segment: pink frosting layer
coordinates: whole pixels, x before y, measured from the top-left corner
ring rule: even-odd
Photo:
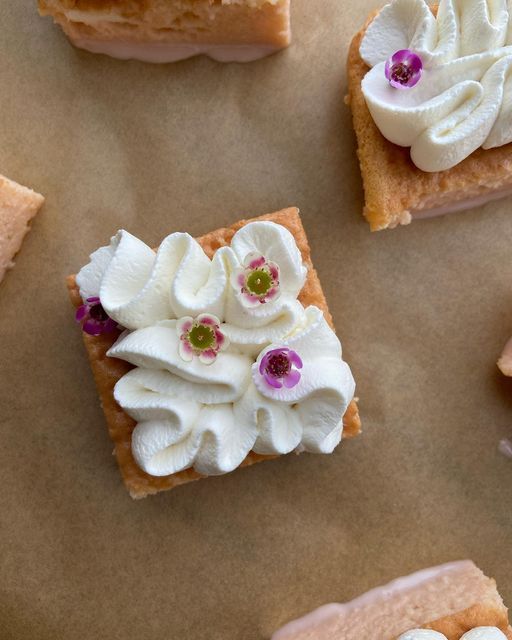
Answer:
[[[389,637],[394,637],[418,624],[424,624],[433,619],[452,613],[449,609],[451,605],[459,606],[460,601],[452,603],[444,602],[443,591],[452,591],[451,583],[460,582],[459,591],[465,589],[464,583],[472,583],[467,589],[469,598],[475,595],[470,593],[472,588],[476,591],[486,588],[487,580],[471,561],[459,561],[420,571],[408,576],[397,579],[384,586],[378,587],[347,603],[341,604],[328,604],[297,620],[290,622],[272,636],[272,640],[312,639],[319,640],[365,638],[368,631],[365,626],[371,618],[370,626],[381,624],[390,631]],[[429,602],[431,610],[418,604],[423,601]],[[422,620],[414,619],[423,615],[434,617]],[[384,633],[377,633],[378,638],[384,638]],[[413,592],[414,598],[406,597]],[[393,617],[388,616],[392,609]]]
[[[454,212],[461,211],[476,207],[481,206],[489,202],[494,201],[512,195],[512,187],[506,187],[488,193],[452,202],[443,206],[411,211],[411,216],[416,219],[430,218]]]
[[[278,49],[270,46],[254,45],[184,44],[156,43],[132,43],[120,41],[105,41],[92,39],[72,38],[73,45],[94,53],[104,54],[118,59],[136,59],[144,62],[157,63],[170,63],[189,58],[193,56],[203,54],[220,62],[250,62],[275,53]]]

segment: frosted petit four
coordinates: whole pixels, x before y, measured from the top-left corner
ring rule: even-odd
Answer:
[[[120,231],[111,242],[91,255],[91,261],[67,282],[83,334],[122,474],[132,497],[140,497],[205,476],[224,474],[251,463],[292,452],[331,453],[344,436],[357,435],[360,426],[351,371],[343,360],[340,342],[335,334],[296,208],[213,232],[196,241],[186,233],[169,234],[156,252],[126,231]]]
[[[509,79],[512,56],[512,16],[505,0],[490,5],[486,0],[441,0],[438,6],[430,6],[423,0],[393,0],[374,15],[352,41],[348,55],[349,101],[352,110],[365,195],[364,214],[373,230],[391,228],[418,218],[434,216],[476,206],[512,194],[512,86]]]
[[[359,640],[373,638],[380,640],[512,640],[512,628],[509,623],[507,610],[493,580],[487,577],[470,561],[459,561],[420,571],[371,590],[348,603],[326,605],[299,619],[289,623],[272,636],[272,640]]]
[[[93,0],[38,0],[41,15],[50,15],[58,23],[75,46],[96,53],[101,53],[123,59],[133,58],[148,62],[163,63],[172,62],[203,53],[222,62],[234,61],[245,62],[266,56],[288,46],[291,38],[290,23],[290,0],[224,0],[217,2],[210,0],[150,0],[146,1],[108,0],[101,3]]]

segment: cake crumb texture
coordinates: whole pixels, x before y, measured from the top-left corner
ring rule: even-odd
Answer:
[[[130,43],[254,45],[263,45],[277,50],[290,44],[290,0],[167,0],[126,0],[122,1],[82,0],[39,0],[40,15],[49,15],[60,25],[71,40],[77,43],[94,40]]]
[[[20,249],[24,238],[30,228],[30,223],[41,207],[44,201],[44,197],[34,191],[0,175],[0,283],[8,270],[14,266],[13,258]]]

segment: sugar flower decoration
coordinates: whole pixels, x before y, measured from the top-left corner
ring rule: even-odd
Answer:
[[[209,314],[202,314],[194,318],[186,316],[180,319],[176,322],[176,328],[179,338],[179,352],[182,359],[188,362],[192,361],[196,355],[203,364],[211,364],[216,358],[219,352],[226,349],[229,344],[229,339],[220,331],[220,321],[216,316]]]
[[[117,322],[110,318],[104,309],[100,301],[100,297],[94,296],[86,299],[83,305],[78,308],[76,312],[75,318],[78,323],[81,323],[83,331],[88,334],[94,336],[98,336],[104,333],[112,333],[118,326]]]
[[[302,369],[303,365],[301,358],[296,352],[286,347],[269,350],[260,361],[259,372],[269,386],[280,390],[284,386],[289,389],[294,387],[300,382],[301,376],[299,369]]]
[[[231,277],[231,283],[234,288],[239,294],[243,304],[247,307],[255,307],[275,299],[279,296],[280,292],[279,285],[279,268],[277,264],[266,259],[263,255],[253,252],[248,254],[243,262],[243,267],[234,270]]]
[[[411,88],[417,84],[421,78],[423,67],[421,58],[415,53],[408,49],[403,49],[394,53],[392,57],[387,60],[385,66],[385,75],[392,87],[399,89],[407,89]]]

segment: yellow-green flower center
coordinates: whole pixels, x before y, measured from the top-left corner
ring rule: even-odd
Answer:
[[[214,345],[215,339],[215,335],[213,329],[204,325],[196,325],[188,332],[188,339],[190,343],[195,349],[202,350],[209,349]]]
[[[246,285],[248,291],[254,295],[261,296],[267,293],[273,284],[271,276],[265,269],[257,269],[250,274],[247,278]]]

